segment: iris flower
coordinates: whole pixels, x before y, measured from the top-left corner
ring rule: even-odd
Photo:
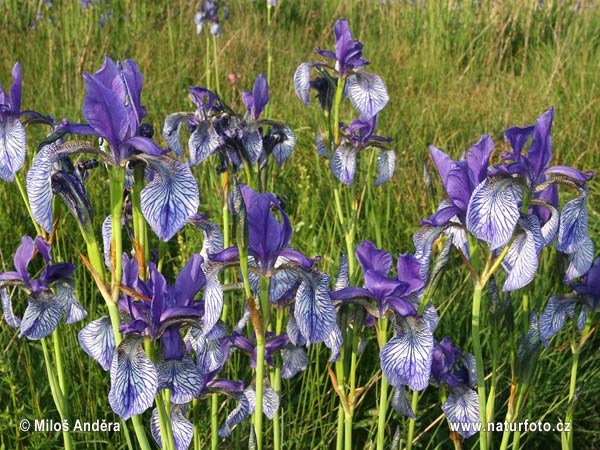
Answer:
[[[141,191],[141,211],[151,227],[160,238],[167,242],[196,212],[199,204],[197,184],[187,164],[165,155],[163,150],[151,139],[152,129],[140,122],[146,115],[146,110],[140,103],[143,78],[135,62],[127,59],[122,66],[107,56],[102,69],[94,74],[83,74],[86,81],[86,93],[83,106],[83,115],[89,124],[62,124],[58,130],[61,134],[70,133],[100,136],[108,145],[108,149],[98,149],[82,141],[69,141],[63,144],[53,143],[44,146],[36,156],[27,177],[27,190],[34,219],[48,232],[52,232],[52,195],[51,186],[55,163],[77,153],[94,153],[107,164],[123,166],[130,161],[145,163],[151,171],[149,182]]]
[[[34,240],[28,236],[23,236],[20,245],[14,254],[14,266],[16,271],[0,273],[0,293],[5,320],[12,328],[20,328],[20,335],[32,340],[41,339],[51,334],[57,327],[64,311],[66,324],[76,323],[86,317],[86,312],[74,295],[75,286],[72,276],[75,268],[74,264],[62,262],[53,264],[50,254],[51,246],[39,236]],[[14,315],[12,301],[8,292],[9,286],[14,286],[25,292],[28,296],[28,305],[22,318]],[[37,279],[31,277],[27,268],[37,253],[41,255],[45,265],[43,270]]]
[[[219,9],[221,6],[221,2],[217,0],[202,0],[200,6],[196,11],[194,22],[196,26],[196,33],[200,34],[205,25],[208,24],[210,29],[210,33],[215,36],[221,36],[221,24],[219,16]],[[224,19],[229,21],[229,10],[227,6],[224,6]]]
[[[302,63],[297,69],[294,76],[294,84],[297,96],[307,105],[311,104],[309,91],[311,87],[316,88],[319,92],[321,104],[326,106],[328,97],[326,83],[330,84],[330,90],[335,91],[336,84],[340,82],[345,83],[344,89],[353,104],[363,119],[370,119],[382,110],[389,100],[389,97],[384,84],[379,76],[362,69],[370,62],[362,58],[363,43],[353,39],[347,19],[339,19],[334,26],[334,32],[336,39],[336,44],[334,52],[317,48],[315,52],[324,57],[335,61],[334,66],[322,62]],[[319,78],[324,81],[311,82],[310,75],[312,68],[317,69],[321,74]]]

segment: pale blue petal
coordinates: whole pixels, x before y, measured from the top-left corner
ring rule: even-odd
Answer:
[[[263,414],[271,420],[274,418],[275,414],[278,410],[280,401],[279,396],[273,388],[269,385],[265,385],[263,392]],[[256,395],[255,391],[253,387],[249,387],[244,390],[244,394],[248,400],[249,404],[249,410],[250,414],[254,414],[255,410],[256,400]]]
[[[158,380],[158,389],[171,389],[171,402],[178,404],[184,404],[190,402],[199,395],[204,387],[204,378],[194,362],[188,355],[184,355],[181,360],[172,359],[166,360],[160,359],[157,364]]]
[[[539,319],[539,326],[540,338],[545,348],[548,348],[550,339],[560,331],[563,327],[567,316],[573,319],[575,311],[575,303],[574,299],[565,298],[557,296],[550,297],[546,306]]]
[[[316,135],[316,142],[317,152],[319,155],[324,157],[328,159],[330,158],[330,155],[327,149],[326,149],[324,141],[325,141],[325,134],[322,132],[317,132]]]
[[[214,127],[209,121],[202,121],[193,132],[190,136],[188,144],[190,155],[190,166],[194,166],[203,162],[221,146],[221,140]]]
[[[272,154],[275,159],[278,166],[281,167],[283,164],[289,157],[292,153],[296,145],[297,140],[295,134],[287,125],[277,127],[277,132],[284,135],[285,137],[273,147]]]
[[[184,408],[180,405],[173,405],[171,408],[171,426],[176,450],[186,450],[190,447],[194,432],[194,426],[184,415]],[[151,433],[158,446],[162,448],[162,442],[160,432],[160,422],[157,408],[154,408],[151,417]]]
[[[349,286],[349,268],[347,256],[344,252],[341,257],[340,264],[334,287],[334,291],[340,290]]]
[[[391,402],[392,407],[397,413],[411,418],[416,420],[416,417],[413,411],[404,386],[394,387],[394,393]]]
[[[344,141],[335,151],[333,154],[330,165],[333,173],[341,182],[348,185],[352,185],[356,170],[356,162],[358,149],[352,145]]]
[[[411,389],[419,391],[424,389],[428,386],[432,360],[433,336],[428,324],[422,318],[409,317],[403,318],[399,317],[397,328],[397,333],[380,351],[381,370],[390,384],[397,388],[407,384]]]
[[[557,209],[550,205],[546,205],[550,212],[550,217],[548,221],[542,226],[541,231],[542,235],[544,239],[544,246],[550,245],[556,238],[557,234],[559,230],[559,221],[560,215]]]
[[[225,421],[224,426],[217,430],[218,435],[222,438],[226,438],[231,436],[231,429],[236,425],[242,422],[249,414],[249,401],[245,395],[241,395],[238,399],[238,404],[235,409],[230,412]]]
[[[24,163],[26,152],[26,138],[24,126],[19,120],[15,118],[4,121],[0,119],[0,177],[6,181],[11,182],[14,180],[14,176]]]
[[[324,341],[337,325],[336,322],[336,312],[328,293],[329,278],[326,274],[316,271],[314,271],[309,274],[305,274],[303,281],[297,291],[294,315],[299,330],[308,343],[316,343]]]
[[[578,330],[582,330],[585,326],[587,319],[588,311],[588,307],[585,305],[583,305],[579,314],[576,325]]]
[[[448,237],[452,243],[465,257],[468,261],[470,258],[470,249],[466,232],[464,228],[459,225],[460,222],[456,216],[449,220],[452,223],[456,223],[456,226],[449,226],[444,230],[444,234],[448,236]]]
[[[7,291],[6,287],[2,286],[0,289],[0,294],[3,313],[6,321],[8,325],[14,328],[18,328],[21,324],[21,320],[13,313],[11,299]]]
[[[283,363],[282,372],[282,377],[285,379],[289,379],[293,377],[297,374],[305,370],[308,366],[308,358],[303,347],[292,346],[291,348],[282,348],[281,353]]]
[[[389,101],[389,96],[382,80],[379,76],[365,71],[360,71],[353,74],[348,77],[346,87],[348,96],[353,105],[363,118],[370,119],[382,110]]]
[[[78,339],[81,346],[84,351],[101,365],[106,372],[110,369],[113,353],[115,348],[115,340],[110,319],[108,316],[104,316],[91,322],[78,333]]]
[[[310,86],[310,73],[312,66],[311,64],[306,62],[299,65],[295,72],[294,77],[294,86],[296,94],[302,102],[303,101],[306,105],[310,105],[310,98],[309,94]]]
[[[270,277],[269,292],[269,298],[271,303],[276,303],[287,293],[294,288],[294,287],[299,281],[298,275],[297,271],[290,269],[279,269]],[[275,264],[275,268],[277,268],[283,264],[289,263],[289,259],[279,255]]]
[[[378,176],[375,185],[379,186],[391,179],[394,173],[395,167],[395,158],[396,156],[394,150],[381,150],[378,156],[377,162]]]
[[[340,351],[343,344],[343,339],[341,331],[336,323],[334,327],[331,331],[326,337],[323,342],[331,351],[331,355],[328,361],[329,364],[332,364],[338,360],[341,356]]]
[[[577,246],[574,252],[569,254],[568,257],[569,265],[566,271],[565,277],[566,281],[571,281],[584,275],[589,271],[594,259],[594,244],[590,237],[586,236]]]
[[[306,342],[299,329],[295,318],[292,310],[286,326],[286,332],[291,343],[295,345],[304,345]]]
[[[157,392],[158,378],[156,368],[143,350],[143,338],[129,334],[119,345],[114,353],[110,369],[111,387],[109,393],[109,403],[114,412],[124,420],[142,413],[152,406]]]
[[[200,254],[204,259],[205,261],[209,259],[210,255],[214,255],[221,252],[223,250],[224,240],[223,236],[219,227],[217,224],[199,215],[195,215],[190,219],[190,223],[198,228],[202,231],[204,237],[202,247]]]
[[[423,312],[422,318],[427,324],[433,334],[437,328],[439,320],[439,316],[435,307],[432,302],[428,302]]]
[[[263,149],[263,141],[262,136],[260,132],[257,128],[252,127],[252,128],[245,130],[242,139],[242,143],[245,149],[248,156],[248,162],[252,165],[256,163],[260,157],[262,153]]]
[[[497,179],[486,178],[475,189],[469,202],[467,213],[467,229],[476,237],[490,244],[491,250],[495,250],[502,247],[508,243],[512,236],[517,222],[520,216],[520,209],[522,198],[522,191],[509,179]]]
[[[58,300],[50,293],[43,291],[34,297],[30,297],[28,305],[21,320],[20,337],[25,335],[28,339],[37,340],[46,337],[54,331],[60,322],[62,315],[62,309]]]
[[[167,143],[169,148],[175,152],[178,157],[183,157],[184,153],[179,136],[180,130],[183,124],[193,116],[193,114],[184,112],[176,112],[178,113],[173,113],[167,116],[165,120],[162,132],[163,137]]]
[[[419,263],[420,267],[420,278],[424,281],[429,279],[430,264],[433,244],[437,238],[441,235],[444,230],[444,227],[435,227],[426,225],[413,234],[413,241],[415,248],[415,257]]]
[[[110,215],[105,218],[102,224],[102,235],[103,243],[104,261],[106,266],[110,269],[111,267],[111,252],[112,230],[112,216]]]
[[[156,157],[146,155],[142,158],[154,169],[154,179],[141,190],[141,208],[144,216],[156,234],[164,241],[171,239],[185,224],[192,215],[196,213],[199,205],[198,185],[188,165],[169,157],[164,156]]]
[[[560,224],[558,236],[558,240],[556,246],[557,250],[569,254],[574,252],[578,246],[588,235],[588,217],[586,205],[587,195],[587,189],[583,195],[566,203],[563,208],[560,217]]]
[[[447,419],[450,423],[458,425],[456,431],[466,439],[478,432],[474,426],[470,426],[465,424],[479,424],[480,420],[480,414],[478,394],[474,391],[465,386],[461,385],[451,390],[446,402],[441,406]]]
[[[207,273],[207,280],[205,290],[203,295],[203,299],[205,303],[205,312],[203,326],[203,335],[205,336],[210,333],[219,320],[223,309],[223,292],[221,284],[218,278],[219,271],[215,269]]]
[[[72,324],[82,320],[88,315],[85,309],[78,301],[74,294],[75,288],[75,282],[71,279],[60,279],[55,284],[56,292],[56,296],[61,305],[62,308],[65,313],[65,323]]]

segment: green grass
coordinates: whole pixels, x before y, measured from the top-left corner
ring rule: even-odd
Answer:
[[[444,195],[437,179],[430,191],[421,178],[425,167],[434,174],[427,147],[432,143],[456,158],[486,133],[496,142],[495,158],[507,147],[501,133],[511,125],[529,125],[552,104],[557,109],[552,134],[555,163],[595,171],[600,165],[600,9],[586,5],[575,12],[572,2],[548,1],[536,8],[537,2],[483,2],[478,6],[456,1],[404,2],[296,0],[282,0],[273,17],[273,28],[269,30],[263,1],[230,0],[231,18],[218,42],[221,95],[240,110],[242,89],[249,90],[257,74],[266,71],[266,35],[271,34],[275,58],[270,85],[272,118],[291,124],[300,140],[293,155],[277,175],[275,190],[287,198],[287,210],[294,226],[293,245],[311,256],[322,255],[321,269],[335,275],[343,244],[335,227],[332,194],[335,183],[326,161],[315,156],[314,131],[320,113],[317,106],[305,107],[294,95],[292,78],[297,65],[314,57],[314,47],[334,48],[332,25],[339,18],[347,18],[355,37],[364,43],[364,57],[372,62],[368,70],[382,75],[392,99],[380,116],[378,133],[393,137],[398,166],[392,182],[364,193],[374,201],[364,204],[355,241],[375,238],[375,219],[382,231],[382,247],[392,254],[413,252],[412,237],[420,219],[430,214]],[[93,72],[101,67],[104,56],[135,59],[146,79],[142,99],[157,134],[167,113],[192,109],[186,90],[191,85],[204,85],[206,38],[195,34],[193,19],[195,2],[179,0],[158,2],[122,1],[81,11],[77,1],[56,1],[51,9],[36,1],[0,1],[0,79],[6,89],[10,84],[10,71],[15,61],[23,63],[23,107],[80,122],[84,89],[82,71]],[[18,432],[19,418],[58,418],[47,383],[40,344],[15,337],[17,333],[2,321],[0,331],[0,448],[60,448],[61,434]],[[284,384],[283,415],[286,449],[330,448],[334,445],[337,401],[326,372],[327,350],[319,347],[310,349],[311,364],[304,374]],[[59,326],[71,389],[69,400],[75,418],[116,420],[107,402],[109,376],[78,347],[76,334],[80,326]],[[570,362],[569,349],[553,348],[541,354],[536,382],[526,405],[526,417],[556,422],[566,410]],[[470,281],[455,256],[434,301],[442,316],[436,337],[451,336],[455,344],[470,351]],[[600,448],[597,401],[600,394],[600,365],[596,354],[600,339],[596,333],[582,354],[579,379],[585,383],[575,415],[575,448]],[[13,252],[23,234],[34,234],[15,185],[2,183],[0,193],[4,213],[0,217],[0,270],[11,270]],[[564,261],[555,254],[543,255],[540,278],[512,297],[517,324],[522,324],[521,296],[527,294],[539,312],[549,295],[568,291],[560,282]],[[195,169],[201,191],[201,210],[219,218],[219,199],[213,162]],[[373,386],[356,411],[356,448],[363,448],[371,436],[377,387]],[[183,266],[186,257],[200,248],[201,238],[195,230],[185,229],[169,246],[173,274]],[[65,230],[57,236],[62,258],[76,260],[85,247],[66,211],[60,221]],[[103,303],[82,265],[77,270],[78,292],[92,319],[105,313]],[[98,226],[108,213],[104,174],[98,169],[88,183]],[[417,435],[441,414],[437,389],[430,389],[422,396]],[[124,448],[123,434],[74,435],[79,448]],[[442,421],[419,438],[420,449],[449,448],[447,425]],[[371,339],[360,363],[360,383],[366,384],[377,375],[377,344]],[[556,433],[526,434],[522,439],[523,448],[559,448],[560,436]],[[371,154],[363,155],[354,189],[359,197],[375,179]],[[590,231],[597,245],[600,228],[597,179],[590,182]],[[503,417],[510,381],[510,366],[504,366],[499,383],[498,417]],[[221,448],[246,448],[248,423],[239,426]],[[408,422],[393,414],[388,421],[390,442],[398,424],[404,433]],[[30,127],[30,162],[34,145],[46,130]],[[112,8],[112,18],[103,29],[96,24],[106,7]],[[557,348],[569,338],[565,331],[551,342]],[[348,104],[340,115],[347,123],[354,115]],[[242,78],[231,86],[226,74],[239,72]],[[250,369],[239,369],[238,378],[250,381]],[[474,448],[477,438],[470,438],[464,448]],[[234,405],[230,402],[222,412],[221,421]],[[31,27],[39,11],[45,16]],[[489,335],[483,337],[485,354]],[[209,416],[201,427],[209,428]]]

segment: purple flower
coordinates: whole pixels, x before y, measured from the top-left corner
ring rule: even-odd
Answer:
[[[264,109],[269,100],[269,90],[267,80],[265,74],[261,74],[256,78],[252,92],[242,91],[242,99],[247,109],[248,115],[255,121],[256,121]]]
[[[194,22],[196,26],[196,33],[200,34],[205,24],[208,24],[210,29],[210,33],[215,36],[221,36],[221,31],[219,15],[219,9],[221,6],[221,1],[206,0],[202,0],[200,6],[196,11]],[[224,9],[224,19],[229,20],[229,10],[225,5]]]
[[[341,77],[346,77],[352,70],[359,69],[369,64],[369,61],[362,59],[362,52],[363,44],[357,40],[353,40],[351,31],[349,27],[348,21],[344,19],[339,19],[334,26],[334,33],[336,40],[335,52],[324,50],[317,48],[317,53],[327,58],[335,60],[335,68]]]
[[[12,182],[16,173],[20,168],[24,162],[26,150],[25,135],[25,129],[19,120],[21,103],[21,66],[17,61],[12,70],[12,74],[13,82],[8,93],[5,93],[0,84],[0,178]]]
[[[17,271],[0,273],[0,293],[5,320],[11,327],[20,328],[20,336],[25,336],[29,339],[35,340],[43,338],[51,334],[56,328],[65,312],[65,323],[71,324],[83,319],[88,314],[74,296],[75,285],[71,277],[75,269],[74,265],[70,263],[52,263],[50,252],[51,246],[40,237],[34,240],[28,236],[24,236],[14,256],[14,266]],[[28,297],[28,305],[22,318],[15,315],[12,306],[12,301],[7,290],[8,286],[15,286],[27,293]],[[32,279],[28,271],[29,264],[38,252],[44,261],[44,268],[38,279]]]

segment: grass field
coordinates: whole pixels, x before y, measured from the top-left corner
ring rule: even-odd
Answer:
[[[291,125],[299,140],[293,155],[270,181],[270,189],[283,196],[294,230],[292,245],[309,256],[323,256],[318,267],[334,277],[345,244],[336,223],[332,192],[340,184],[332,175],[327,161],[315,153],[314,134],[320,112],[315,102],[309,109],[294,94],[293,77],[297,65],[314,57],[314,47],[334,48],[333,25],[338,18],[348,19],[355,38],[364,43],[363,56],[371,62],[369,70],[382,76],[391,99],[379,117],[378,134],[391,137],[396,154],[396,173],[390,182],[374,189],[376,153],[364,153],[351,194],[361,202],[354,243],[370,238],[391,254],[414,252],[412,234],[419,229],[419,220],[431,215],[445,194],[428,154],[430,143],[456,158],[486,133],[495,141],[495,163],[508,147],[502,136],[507,127],[530,125],[552,105],[555,109],[552,142],[554,163],[597,171],[600,166],[600,8],[593,1],[496,2],[425,1],[281,0],[272,12],[268,28],[265,1],[229,0],[230,20],[222,23],[222,36],[217,39],[217,60],[211,54],[206,68],[207,30],[197,36],[193,20],[196,3],[185,0],[96,2],[84,9],[75,1],[0,0],[0,79],[7,90],[13,63],[20,61],[23,68],[23,108],[81,123],[85,85],[81,73],[98,71],[105,57],[136,59],[145,79],[142,102],[155,129],[160,130],[167,114],[193,110],[187,87],[209,84],[214,89],[217,70],[221,94],[236,110],[243,110],[241,90],[250,90],[257,74],[267,72],[267,37],[271,41],[273,61],[270,83],[270,117]],[[48,386],[40,342],[23,339],[2,320],[0,324],[0,449],[49,449],[63,446],[61,433],[19,431],[19,420],[41,418],[60,420]],[[328,351],[322,344],[309,348],[309,367],[303,374],[283,383],[281,403],[284,449],[335,449],[338,402],[327,372]],[[108,403],[109,375],[81,350],[76,337],[82,324],[60,325],[59,343],[64,350],[72,418],[117,420]],[[542,354],[521,416],[556,423],[566,414],[571,364],[569,334],[565,329]],[[459,257],[455,253],[432,300],[441,316],[436,336],[451,336],[455,345],[471,352],[471,283]],[[574,417],[575,449],[600,449],[600,336],[595,332],[581,353],[578,370],[581,386]],[[380,373],[377,342],[372,335],[360,359],[356,385],[369,387],[354,413],[354,447],[374,448]],[[529,311],[543,309],[550,295],[569,292],[561,282],[566,259],[549,248],[542,254],[539,274],[530,285],[512,294],[516,328],[525,332]],[[12,256],[23,234],[36,235],[16,185],[3,182],[0,186],[0,270],[12,270]],[[55,237],[61,258],[79,263],[76,275],[78,297],[92,319],[106,313],[104,303],[78,256],[86,249],[73,218],[65,210],[60,219],[61,232]],[[415,449],[452,449],[448,426],[441,416],[439,390],[429,389],[420,396]],[[214,161],[194,168],[200,191],[200,211],[219,223],[221,203]],[[169,242],[165,264],[167,274],[176,274],[203,242],[198,231],[186,228]],[[98,237],[102,220],[109,212],[105,174],[99,171],[91,174],[88,191],[94,210]],[[127,448],[123,433],[98,432],[73,435],[77,449]],[[588,203],[590,237],[600,246],[600,184],[593,178]],[[520,449],[560,449],[560,433],[528,433],[521,436]],[[511,380],[508,358],[499,371],[496,416],[504,418]],[[247,448],[248,420],[236,427],[231,438],[220,442],[219,449]],[[390,411],[385,432],[390,445],[398,428],[404,440],[409,420]],[[248,382],[253,374],[246,359],[236,354],[226,373]],[[210,448],[210,401],[204,400],[206,415],[199,418],[201,448]],[[47,129],[29,127],[27,167],[31,164],[36,144]],[[348,123],[355,114],[347,103],[339,116]],[[485,355],[492,335],[487,328],[482,333]],[[463,443],[465,448],[478,448],[476,435]],[[231,400],[222,406],[221,421],[233,407]],[[425,170],[434,178],[431,186],[424,181]],[[265,420],[265,437],[271,433],[271,421]],[[228,74],[240,74],[231,84]],[[492,439],[498,449],[499,434]]]

